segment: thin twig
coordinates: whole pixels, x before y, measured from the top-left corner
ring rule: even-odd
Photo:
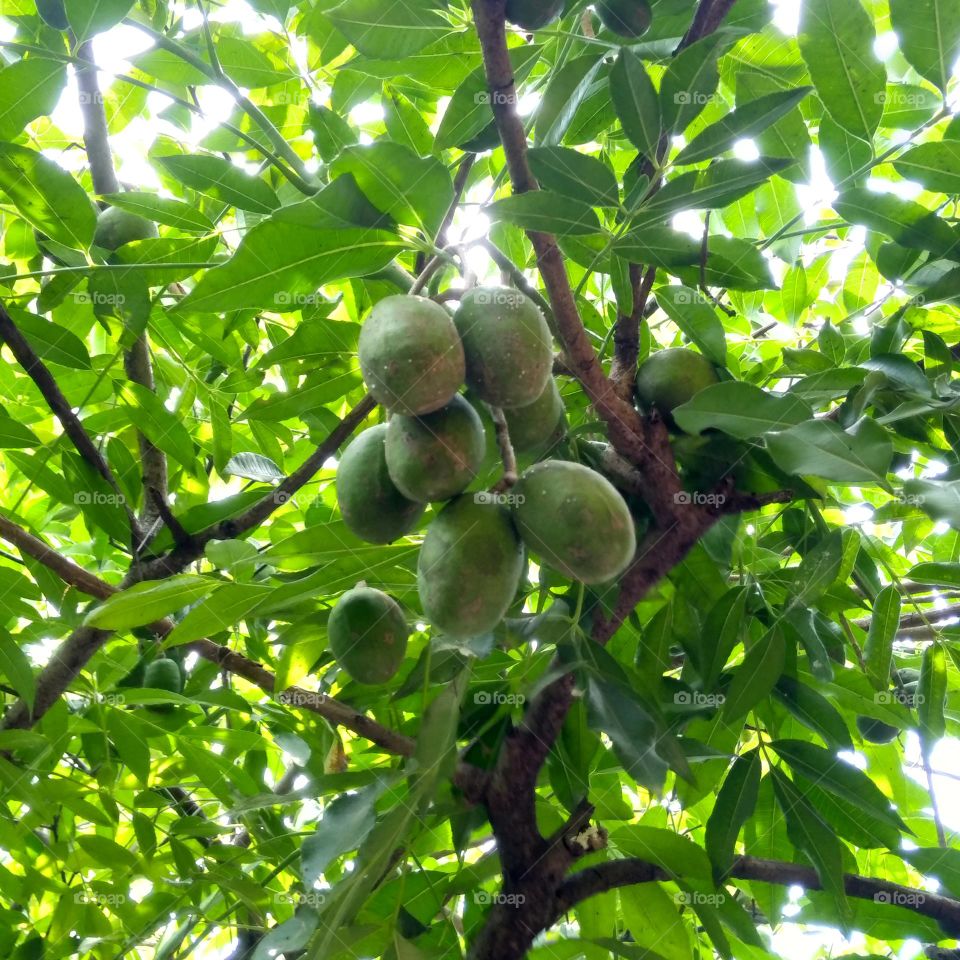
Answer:
[[[518,471],[516,457],[510,436],[508,423],[501,408],[488,404],[488,409],[495,427],[496,439],[503,466],[503,476],[493,489],[497,492],[504,492],[516,484],[518,477]]]

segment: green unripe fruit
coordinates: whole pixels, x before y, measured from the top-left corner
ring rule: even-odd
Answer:
[[[525,30],[532,31],[545,27],[559,17],[563,9],[565,0],[507,0],[506,7],[506,16],[507,20]]]
[[[421,415],[435,411],[446,405],[462,386],[465,372],[463,347],[451,318],[442,306],[422,297],[395,295],[379,301],[364,324],[359,339],[358,354],[363,377],[373,396],[393,412],[411,415]]]
[[[536,465],[525,471],[512,491],[515,496],[514,517],[524,543],[548,565],[569,577],[587,584],[597,584],[612,580],[625,570],[633,558],[636,548],[636,537],[634,523],[626,502],[613,485],[602,475],[578,463],[550,460]]]
[[[542,394],[530,405],[503,410],[513,448],[518,455],[537,457],[545,455],[563,438],[566,430],[564,404],[555,381],[551,376]]]
[[[646,33],[652,23],[652,10],[647,0],[600,0],[594,7],[604,27],[622,37],[634,40]]]
[[[36,5],[38,13],[45,23],[57,30],[63,31],[68,29],[69,25],[63,0],[36,0]]]
[[[450,403],[440,410],[422,417],[413,417],[395,414],[390,420],[386,436],[386,460],[390,476],[400,492],[411,500],[424,501],[437,501],[450,499],[463,491],[477,475],[482,465],[486,448],[486,437],[481,419],[470,403],[457,394]]]
[[[900,732],[898,728],[874,718],[860,715],[856,719],[856,726],[864,740],[876,744],[886,744],[892,742]]]
[[[342,595],[329,616],[328,631],[330,649],[338,664],[356,681],[367,684],[386,683],[398,672],[405,654],[409,631],[403,611],[395,601],[382,591],[364,586],[358,586]]]
[[[520,291],[505,287],[477,287],[464,294],[454,320],[463,343],[466,362],[466,378],[469,385],[481,399],[497,407],[510,408],[526,406],[539,399],[552,373],[553,355],[551,333],[540,309]]]
[[[418,591],[423,610],[436,629],[454,637],[472,637],[489,632],[502,620],[516,594],[524,566],[523,549],[507,510],[499,505],[466,495],[447,505],[430,525],[420,552],[418,571]]]
[[[719,378],[714,367],[706,357],[689,349],[676,348],[657,351],[640,365],[637,378],[637,392],[642,406],[647,410],[656,410],[668,424],[673,425],[672,411],[687,402],[703,389],[719,382]]]
[[[383,424],[369,428],[354,439],[342,454],[336,476],[336,493],[341,514],[345,524],[357,537],[372,543],[389,543],[408,533],[416,524],[425,510],[425,505],[406,498],[397,488],[390,477],[386,461],[385,448],[387,425]]]
[[[159,237],[158,230],[155,223],[134,213],[115,207],[110,207],[99,214],[93,238],[93,245],[109,250],[115,250],[129,242]]]
[[[181,693],[183,689],[183,676],[180,666],[174,661],[170,659],[158,659],[149,663],[145,669],[143,683],[144,687],[175,693]],[[147,708],[158,713],[168,713],[174,710],[174,704],[152,704]]]

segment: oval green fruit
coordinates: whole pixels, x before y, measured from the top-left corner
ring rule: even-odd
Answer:
[[[502,620],[515,596],[524,567],[523,549],[507,510],[498,504],[485,501],[483,494],[461,496],[446,506],[429,526],[420,553],[418,569],[418,592],[424,612],[436,629],[454,637],[471,637],[489,632]]]
[[[552,340],[549,328],[539,308],[520,291],[506,287],[477,287],[464,294],[454,320],[463,343],[466,362],[466,378],[469,385],[483,401],[502,408],[522,407],[533,403],[540,397],[551,375],[553,360]]]
[[[463,491],[477,475],[482,465],[486,449],[486,437],[481,419],[470,403],[460,395],[455,395],[449,404],[440,410],[422,417],[414,417],[395,414],[390,419],[386,436],[386,460],[390,476],[400,492],[410,499],[420,501],[437,501],[450,499]]]
[[[183,689],[183,675],[179,664],[171,659],[164,658],[152,661],[145,668],[143,680],[143,686],[147,688],[162,690],[175,693],[181,693]],[[148,705],[148,709],[158,713],[171,713],[175,708],[174,704],[164,703]]]
[[[669,424],[673,425],[672,411],[687,402],[703,389],[720,381],[713,364],[701,354],[685,348],[658,350],[640,365],[637,378],[637,392],[642,406],[647,410],[656,410]]]
[[[875,718],[859,715],[856,719],[856,726],[864,740],[876,744],[887,744],[893,741],[900,732],[898,728]]]
[[[636,537],[633,519],[624,498],[605,477],[581,464],[566,461],[552,460],[540,463],[525,471],[512,491],[515,498],[514,516],[522,538],[527,547],[550,566],[573,579],[589,585],[611,581],[625,570],[633,558],[636,548]]]
[[[514,451],[519,455],[541,457],[550,451],[563,437],[566,431],[564,404],[555,380],[551,377],[541,395],[532,404],[521,407],[505,409],[504,413]]]
[[[57,30],[63,31],[68,29],[69,25],[63,0],[36,0],[36,5],[38,13],[45,23]]]
[[[648,0],[600,0],[594,7],[604,27],[618,35],[630,39],[635,39],[646,33],[652,23],[652,11]]]
[[[154,222],[131,212],[115,207],[111,207],[99,213],[93,239],[93,245],[109,250],[115,250],[129,242],[159,237],[158,230]]]
[[[336,474],[336,492],[341,514],[345,524],[355,535],[368,542],[380,544],[389,543],[408,533],[416,524],[425,510],[425,505],[406,498],[397,488],[390,477],[385,457],[385,444],[388,427],[385,423],[368,429],[355,438],[342,454]]]
[[[356,681],[367,684],[386,683],[398,672],[404,658],[409,634],[409,629],[402,609],[391,597],[379,590],[364,586],[358,586],[342,595],[331,612],[328,623],[328,633],[330,650],[340,666]]]
[[[446,405],[463,385],[465,372],[463,347],[451,317],[443,307],[423,297],[395,295],[379,301],[364,324],[359,339],[358,354],[363,377],[373,396],[393,412],[411,415],[431,413]]]
[[[565,0],[507,0],[506,7],[506,16],[507,20],[525,30],[531,31],[543,28],[558,18],[563,10]]]

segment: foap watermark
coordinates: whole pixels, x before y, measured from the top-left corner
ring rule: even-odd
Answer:
[[[525,496],[521,494],[515,494],[506,492],[486,491],[481,491],[474,494],[474,503],[482,505],[516,506],[521,505],[525,502]]]
[[[516,97],[512,92],[498,91],[483,91],[474,94],[474,103],[482,105],[497,105],[512,104],[516,102]]]
[[[296,688],[292,688],[281,692],[277,696],[277,703],[288,706],[313,708],[321,706],[327,699],[324,694],[317,692],[304,690]]]
[[[891,890],[889,891],[880,891],[875,894],[873,898],[875,903],[887,904],[908,907],[918,907],[925,903],[927,898],[923,893],[915,891],[897,890]]]
[[[79,506],[88,505],[106,505],[111,506],[124,505],[127,501],[123,494],[114,492],[108,493],[103,491],[89,490],[75,492],[74,497],[74,503]]]
[[[716,98],[716,94],[692,90],[682,90],[676,92],[673,97],[674,104],[682,106],[705,106],[709,104]]]
[[[697,891],[680,891],[674,895],[674,902],[678,905],[701,906],[721,906],[727,899],[727,895],[721,892],[709,893],[704,893]]]
[[[276,894],[273,899],[274,903],[291,904],[295,906],[304,906],[319,907],[324,905],[327,899],[325,894],[315,891],[299,892],[286,891]]]
[[[926,500],[926,496],[919,494],[908,494],[904,492],[900,492],[895,497],[893,501],[902,506],[922,507]]]
[[[473,895],[474,903],[481,906],[502,905],[518,907],[524,904],[526,899],[524,895],[520,894],[514,894],[494,893],[483,891],[478,891]]]
[[[527,297],[519,291],[508,288],[500,289],[481,289],[473,297],[473,302],[479,305],[492,305],[512,307],[520,307],[527,301]]]
[[[498,691],[494,692],[486,691],[481,691],[474,694],[474,703],[480,705],[499,705],[522,706],[526,701],[526,696],[519,694],[509,694]]]
[[[676,292],[673,296],[674,301],[678,304],[701,304],[714,306],[714,301],[708,296],[697,290],[686,288]]]
[[[917,108],[923,107],[930,103],[930,96],[924,90],[905,90],[894,87],[874,94],[874,102],[879,105],[892,107]]]
[[[75,303],[97,306],[121,307],[126,303],[127,297],[120,293],[105,293],[97,291],[75,291],[71,295]]]
[[[104,96],[100,91],[94,92],[81,91],[78,95],[78,100],[80,104],[85,105],[91,104],[100,105],[104,105],[106,101]]]
[[[720,707],[726,702],[726,697],[722,694],[707,694],[700,691],[681,691],[674,694],[674,704],[680,706],[708,707],[715,708]]]
[[[274,296],[274,304],[277,306],[289,306],[300,308],[307,306],[314,306],[328,303],[327,299],[320,293],[316,292],[305,294],[288,291],[279,291]]]
[[[714,493],[706,493],[699,491],[682,491],[674,495],[674,502],[678,505],[708,507],[719,507],[723,506],[727,499],[725,495]]]
[[[74,893],[74,902],[80,904],[90,904],[105,907],[113,907],[124,904],[128,899],[128,895],[121,893],[104,893],[85,890],[81,890]]]
[[[298,509],[305,510],[314,504],[323,502],[322,497],[317,495],[304,494],[303,492],[295,494],[279,489],[273,491],[271,498],[273,502],[279,506],[291,504]]]
[[[878,705],[890,705],[899,704],[908,708],[912,708],[926,702],[925,695],[918,692],[909,691],[905,689],[893,689],[893,690],[877,692],[874,696],[874,702]]]

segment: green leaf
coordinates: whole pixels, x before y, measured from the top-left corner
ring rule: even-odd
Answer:
[[[450,175],[443,163],[435,157],[421,158],[404,145],[385,141],[379,141],[373,144],[346,147],[330,167],[333,174],[349,173],[354,177],[362,192],[377,209],[388,214],[399,222],[418,227],[432,240],[453,199],[453,187]]]
[[[254,584],[227,583],[221,586],[191,609],[164,641],[164,647],[172,647],[216,634],[233,626],[256,609],[272,595],[270,587]]]
[[[251,956],[251,960],[271,960],[282,955],[301,952],[315,932],[320,921],[316,911],[307,907],[299,910],[290,918],[276,925],[258,940],[256,947]]]
[[[701,651],[697,668],[702,677],[704,690],[709,691],[713,689],[730,655],[741,640],[744,632],[746,604],[750,594],[746,588],[735,588],[726,592],[710,609],[702,634]]]
[[[936,742],[944,736],[945,730],[944,704],[947,692],[947,668],[945,648],[941,642],[934,642],[927,646],[922,659],[920,680],[917,692],[917,707],[920,737],[924,752],[928,756]]]
[[[217,585],[215,580],[182,573],[163,581],[140,583],[114,594],[90,612],[84,620],[86,625],[109,630],[122,630],[151,623],[189,605],[207,595]]]
[[[211,232],[214,228],[212,221],[194,205],[144,192],[131,191],[117,194],[107,194],[102,198],[112,205],[139,215],[156,222],[189,232]]]
[[[960,529],[960,481],[918,480],[909,480],[904,483],[903,492],[910,503],[915,504],[926,514],[936,520],[941,520],[950,524],[955,529]]]
[[[133,0],[63,0],[68,20],[77,40],[82,41],[107,30],[119,23],[127,14],[133,5]]]
[[[960,563],[934,562],[916,564],[909,570],[907,576],[910,580],[923,584],[931,584],[946,587],[960,588]]]
[[[615,174],[605,163],[596,158],[569,148],[554,146],[550,147],[537,147],[528,151],[528,158],[532,171],[542,187],[571,198],[585,200],[594,206],[616,207],[619,203],[619,189]]]
[[[359,847],[372,829],[376,821],[376,803],[383,791],[383,785],[378,784],[352,794],[344,794],[336,798],[325,809],[312,834],[304,839],[301,849],[301,878],[306,889],[312,888],[336,858]]]
[[[786,646],[782,630],[772,628],[757,642],[748,651],[742,663],[737,669],[732,682],[728,688],[722,714],[730,723],[744,716],[757,704],[772,692],[784,669],[786,654]]]
[[[718,429],[739,439],[751,439],[785,426],[792,426],[812,420],[812,410],[806,402],[792,395],[775,395],[743,381],[725,381],[706,388],[674,411],[674,418],[686,433],[697,434],[709,429]]]
[[[824,890],[831,895],[843,923],[848,915],[848,908],[843,878],[844,868],[841,844],[832,829],[826,824],[789,779],[774,767],[770,772],[776,798],[786,820],[788,834],[792,843],[807,856],[814,865]]]
[[[42,446],[39,438],[27,427],[0,410],[0,449],[11,449],[36,448]]]
[[[960,12],[953,0],[890,0],[890,10],[893,27],[897,34],[901,51],[906,60],[924,77],[929,80],[942,91],[946,91],[955,66],[960,54]]]
[[[612,846],[624,855],[638,858],[662,868],[669,876],[710,881],[712,877],[711,864],[704,850],[690,839],[671,830],[636,824],[632,824],[609,832]]]
[[[893,655],[893,644],[899,625],[901,602],[899,591],[893,586],[886,586],[878,595],[873,605],[868,635],[864,649],[864,661],[867,675],[877,691],[885,691],[889,688]]]
[[[778,698],[795,718],[819,735],[831,748],[853,750],[853,745],[848,726],[839,711],[824,697],[811,687],[787,675],[780,678],[774,691]]]
[[[256,225],[244,237],[234,255],[227,263],[206,272],[197,285],[180,304],[180,310],[199,312],[218,312],[246,307],[258,307],[278,309],[300,309],[315,302],[317,287],[335,280],[370,274],[384,267],[403,249],[402,241],[384,231],[365,229],[322,230],[269,218]]]
[[[656,302],[692,342],[717,366],[724,367],[727,361],[727,349],[724,328],[712,304],[701,294],[697,291],[681,285],[658,287],[655,292]]]
[[[31,121],[39,117],[52,113],[66,84],[66,69],[63,63],[37,55],[16,62],[0,70],[0,139],[8,139],[20,135]]]
[[[898,173],[906,179],[916,181],[930,191],[951,194],[960,194],[960,141],[951,140],[921,144],[909,150],[894,161],[894,166]]]
[[[719,82],[718,59],[722,37],[718,32],[697,41],[674,56],[670,61],[660,83],[659,100],[663,128],[669,132],[682,133],[703,110],[716,92]]]
[[[16,641],[6,630],[0,629],[0,672],[8,683],[24,701],[31,711],[35,702],[36,686],[32,668],[29,660]]]
[[[677,164],[693,164],[715,157],[731,148],[737,140],[749,138],[761,132],[794,109],[811,91],[811,87],[801,87],[796,89],[775,92],[741,105],[721,119],[708,127],[695,137],[691,143],[680,152],[676,159]]]
[[[272,460],[259,454],[251,452],[242,452],[231,457],[224,467],[223,473],[252,480],[269,483],[281,480],[285,477],[284,473]]]
[[[856,137],[869,142],[878,128],[883,111],[883,102],[886,85],[886,69],[877,59],[873,49],[876,33],[872,17],[865,11],[859,0],[804,0],[798,38],[801,51],[818,94],[830,115],[840,126]]]
[[[609,736],[626,773],[639,783],[651,790],[660,789],[667,771],[667,765],[656,752],[657,730],[654,721],[633,692],[621,684],[591,675],[588,685],[586,702],[591,729],[602,731]]]
[[[855,805],[868,810],[875,816],[899,829],[904,827],[903,821],[892,808],[890,801],[865,773],[850,764],[838,759],[835,753],[808,742],[797,740],[774,740],[771,745],[781,758],[798,774],[812,781],[819,787]]]
[[[240,209],[266,214],[270,213],[280,206],[280,202],[272,188],[261,178],[250,175],[224,158],[212,155],[187,155],[161,156],[155,159],[171,176],[183,184]]]
[[[919,872],[937,879],[953,897],[960,898],[960,851],[953,848],[936,847],[897,851],[899,856],[916,868]]]
[[[800,424],[787,430],[766,434],[766,443],[772,457],[779,467],[790,474],[816,476],[841,484],[884,482],[892,460],[893,446],[887,431],[868,418],[864,418],[854,427],[846,431],[832,421],[818,420]]]
[[[70,175],[50,159],[26,147],[11,143],[0,143],[0,191],[6,195],[24,219],[48,237],[73,249],[86,249],[92,241],[96,220],[96,211],[87,194]]]
[[[63,327],[26,311],[16,310],[12,314],[18,327],[38,355],[43,360],[73,369],[88,370],[91,364],[86,348],[80,338]]]
[[[493,220],[507,222],[528,230],[552,233],[563,236],[595,234],[601,230],[600,223],[592,207],[582,201],[545,190],[535,190],[498,200],[487,208],[487,213]]]
[[[591,53],[568,60],[553,75],[548,84],[537,112],[536,127],[536,142],[538,146],[559,145],[603,65],[602,53]]]
[[[402,3],[385,3],[380,0],[347,0],[329,11],[327,15],[355,48],[369,58],[406,58],[416,53],[452,29],[437,9],[440,5],[432,0],[406,0]]]
[[[138,383],[128,382],[124,388],[126,407],[129,416],[139,431],[145,435],[154,445],[191,471],[195,468],[194,446],[190,434],[180,419],[168,410],[154,391]]]
[[[713,866],[715,879],[719,882],[727,875],[734,861],[736,841],[744,824],[753,814],[757,801],[761,772],[761,762],[758,750],[752,750],[736,759],[724,781],[706,825],[704,844]]]
[[[917,203],[900,199],[890,194],[879,194],[866,189],[856,188],[843,192],[833,204],[834,210],[850,223],[859,224],[888,235],[902,246],[912,249],[926,250],[945,256],[960,249],[960,235],[936,214]]]
[[[642,155],[652,160],[656,158],[657,150],[661,135],[661,118],[658,94],[641,60],[625,46],[620,51],[610,75],[610,92],[613,103],[626,135]]]

